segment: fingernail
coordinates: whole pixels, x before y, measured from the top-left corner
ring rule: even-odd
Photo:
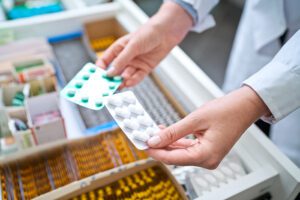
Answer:
[[[149,146],[156,146],[161,143],[161,138],[158,136],[153,136],[155,137],[151,137],[148,141],[149,142],[147,142]]]
[[[102,61],[98,60],[96,63],[96,65],[103,69],[105,68],[105,66]]]
[[[112,75],[114,73],[115,69],[115,68],[116,67],[113,66],[109,67],[109,68],[107,72],[108,75]]]
[[[133,83],[133,82],[129,80],[130,81],[126,81],[126,85],[127,87],[131,87]]]

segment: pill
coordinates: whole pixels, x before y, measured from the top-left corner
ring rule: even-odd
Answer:
[[[103,104],[103,102],[101,101],[96,101],[95,104],[96,107],[101,107]]]
[[[82,82],[77,82],[75,85],[75,87],[79,89],[82,88],[83,84]]]
[[[143,115],[144,114],[144,110],[140,107],[136,105],[129,105],[129,107],[128,107],[130,112],[131,112],[137,115]]]
[[[86,74],[85,75],[84,74],[82,78],[84,79],[82,80],[87,80],[91,77],[87,74]]]
[[[195,177],[195,180],[198,185],[202,188],[207,188],[209,186],[208,182],[203,179],[204,178],[199,177]]]
[[[127,119],[124,120],[124,125],[127,129],[128,128],[132,130],[135,130],[139,128],[138,122],[137,124],[135,121],[134,121]]]
[[[225,175],[233,178],[234,176],[234,175],[233,171],[229,168],[225,166],[222,166],[220,169]]]
[[[96,68],[94,67],[92,67],[88,70],[92,73],[94,73],[96,70]]]
[[[109,89],[113,90],[114,88],[115,90],[115,85],[109,85]]]
[[[88,97],[82,97],[81,100],[83,103],[87,103],[88,101]]]
[[[204,190],[203,192],[202,190],[201,196],[205,196],[210,194],[211,193],[210,190]]]
[[[67,94],[69,97],[74,97],[76,92],[73,90],[69,90]]]
[[[123,97],[123,101],[129,104],[135,104],[136,103],[136,99],[131,95],[127,95]]]
[[[157,132],[154,128],[150,127],[149,126],[146,130],[146,133],[151,137],[155,136]]]
[[[103,74],[102,77],[109,80],[113,80],[113,77],[109,77],[107,74]]]
[[[231,162],[228,164],[231,169],[237,173],[241,175],[244,175],[245,173],[242,167],[239,165],[233,162]]]
[[[124,119],[127,118],[131,117],[130,116],[130,113],[127,109],[117,108],[115,110],[116,115]]]
[[[112,97],[108,99],[108,103],[111,105],[118,107],[122,105],[122,100],[120,98],[116,97]]]
[[[226,182],[226,178],[223,173],[222,173],[218,170],[213,170],[212,173],[215,177],[221,181]]]
[[[102,95],[104,97],[109,96],[109,93],[107,92],[103,92]]]
[[[204,177],[209,183],[214,185],[218,185],[217,179],[212,175],[210,174],[205,174]]]
[[[122,81],[122,77],[120,76],[114,76],[113,79],[115,81]]]
[[[146,141],[150,138],[148,134],[138,131],[134,131],[133,134],[133,138],[140,141],[144,142],[148,142]]]
[[[152,121],[149,117],[143,116],[139,116],[137,119],[140,124],[144,126],[151,126],[152,125]]]

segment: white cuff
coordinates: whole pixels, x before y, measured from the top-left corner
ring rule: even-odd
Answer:
[[[176,3],[182,7],[190,14],[194,21],[194,25],[191,29],[191,31],[197,32],[199,33],[204,31],[215,26],[215,21],[212,15],[209,14],[214,7],[219,1],[220,0],[163,0],[166,1],[172,1]]]
[[[214,7],[219,3],[219,0],[181,0],[192,5],[195,10],[197,11],[198,19],[198,20],[195,25],[191,30],[199,33],[211,28],[216,25],[214,18],[209,14]]]
[[[300,83],[300,74],[294,72],[293,68],[279,62],[272,61],[268,64],[258,72],[243,82],[249,86],[256,91],[256,92],[268,107],[272,114],[272,116],[264,116],[262,119],[267,122],[274,123],[283,118],[291,112],[297,109],[300,105],[300,91],[299,87]]]
[[[216,24],[214,19],[212,15],[208,15],[207,17],[202,20],[204,21],[199,21],[194,25],[195,26],[191,28],[191,32],[192,31],[200,33],[215,26],[215,24]]]

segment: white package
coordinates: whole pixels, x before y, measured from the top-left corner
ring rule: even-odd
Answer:
[[[104,100],[105,105],[115,120],[126,135],[129,139],[138,149],[143,150],[147,149],[148,147],[146,143],[149,138],[153,136],[159,131],[159,127],[157,125],[145,110],[139,102],[133,92],[128,91],[121,93],[115,94],[111,96]]]

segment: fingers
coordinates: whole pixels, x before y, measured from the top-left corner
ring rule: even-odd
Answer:
[[[201,155],[203,154],[201,153],[205,153],[201,151],[202,148],[199,143],[199,145],[195,145],[191,147],[186,148],[172,149],[171,150],[165,149],[148,149],[147,151],[149,155],[150,156],[155,159],[165,163],[167,164],[178,165],[197,165],[197,166],[203,161],[205,157]],[[195,148],[198,148],[198,151],[194,151]]]
[[[222,158],[218,156],[214,156],[215,153],[214,153],[212,149],[214,147],[198,142],[197,141],[194,145],[184,148],[181,147],[177,148],[172,147],[174,148],[154,149],[148,149],[147,151],[149,155],[150,156],[155,159],[170,165],[190,165],[203,167],[209,169],[215,169],[219,164],[221,162]]]
[[[112,67],[109,69],[108,74],[110,76],[115,76],[121,74],[124,70],[124,69],[130,62],[138,53],[138,44],[134,41],[129,41],[126,45],[119,53],[115,58],[112,63]]]
[[[125,83],[126,87],[130,87],[134,86],[143,80],[144,78],[147,74],[145,71],[141,70],[137,70],[132,76],[132,77],[127,80],[126,81]]]
[[[103,69],[106,69],[111,62],[117,57],[127,44],[129,40],[129,36],[131,35],[127,35],[123,37],[122,37],[115,42],[107,49],[106,49],[101,58],[97,60],[96,65],[97,65]]]
[[[186,148],[196,144],[199,141],[196,139],[190,139],[182,138],[178,140],[170,145],[173,148]]]
[[[161,124],[157,126],[161,129],[165,129],[166,127],[167,126]]]
[[[100,67],[102,69],[106,69],[107,67],[107,66],[102,59],[98,59],[96,62],[96,65]]]
[[[193,123],[193,122],[188,115],[187,117],[172,125],[160,131],[157,136],[151,137],[147,142],[150,147],[155,148],[160,148],[165,147],[173,143],[179,139],[193,132],[194,128],[193,128],[196,124]]]
[[[121,75],[123,78],[123,79],[127,80],[131,78],[132,76],[137,70],[136,68],[132,66],[128,66]]]

